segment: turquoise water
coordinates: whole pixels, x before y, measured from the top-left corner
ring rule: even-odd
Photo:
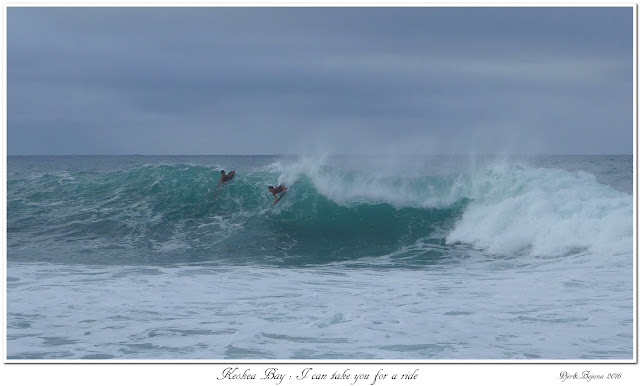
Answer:
[[[307,358],[330,359],[591,359],[632,357],[632,189],[633,161],[631,156],[516,157],[350,157],[218,156],[26,157],[7,158],[8,353],[9,359],[238,359]],[[266,186],[284,183],[290,191],[275,207]],[[218,188],[219,170],[237,170],[235,179]]]

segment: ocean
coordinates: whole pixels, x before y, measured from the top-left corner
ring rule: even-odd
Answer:
[[[8,156],[7,165],[7,359],[230,360],[257,359],[490,360],[633,359],[633,156],[436,156],[428,157],[408,156]],[[289,190],[276,206],[266,186],[285,184]],[[237,171],[234,179],[218,188],[221,169]]]

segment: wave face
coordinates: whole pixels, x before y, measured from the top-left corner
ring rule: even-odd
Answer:
[[[95,168],[31,168],[9,162],[8,197],[8,259],[45,260],[73,259],[78,261],[148,263],[219,261],[236,263],[262,261],[275,264],[320,263],[369,257],[391,256],[425,261],[449,257],[458,249],[477,250],[496,255],[558,256],[582,252],[628,254],[632,252],[632,196],[602,184],[591,173],[505,163],[497,163],[451,172],[428,173],[411,170],[392,171],[376,168],[344,168],[331,162],[305,159],[284,159],[259,163],[245,162],[244,168],[228,164],[156,163],[100,170]],[[285,183],[290,191],[275,207],[266,186]],[[238,170],[234,180],[217,189],[220,168]]]

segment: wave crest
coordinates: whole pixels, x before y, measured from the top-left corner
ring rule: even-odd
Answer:
[[[120,248],[124,245],[160,253],[186,252],[191,256],[254,256],[256,251],[269,256],[289,255],[358,257],[385,254],[418,244],[422,251],[437,250],[444,244],[462,244],[498,255],[526,254],[544,256],[557,256],[586,250],[606,254],[630,253],[632,249],[632,197],[601,184],[591,174],[513,164],[495,164],[480,169],[445,175],[424,175],[404,173],[400,170],[361,169],[348,170],[332,166],[326,161],[302,158],[299,162],[279,162],[254,170],[238,170],[234,180],[217,188],[220,168],[188,165],[151,165],[110,173],[82,172],[53,173],[8,181],[8,232],[10,244],[19,234],[28,234],[33,239],[55,243],[59,240],[90,242],[98,247]],[[290,187],[287,196],[274,207],[267,186],[281,183]]]

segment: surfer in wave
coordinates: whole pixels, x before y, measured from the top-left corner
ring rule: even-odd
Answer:
[[[229,181],[234,177],[235,173],[234,169],[227,174],[226,175],[224,169],[223,171],[222,169],[221,174],[219,185],[221,185],[228,181]]]
[[[268,185],[268,189],[274,197],[275,199],[274,201],[274,205],[278,202],[281,197],[286,193],[287,189],[284,185],[285,184],[282,184],[277,187],[269,186]],[[282,193],[278,198],[277,194]]]

